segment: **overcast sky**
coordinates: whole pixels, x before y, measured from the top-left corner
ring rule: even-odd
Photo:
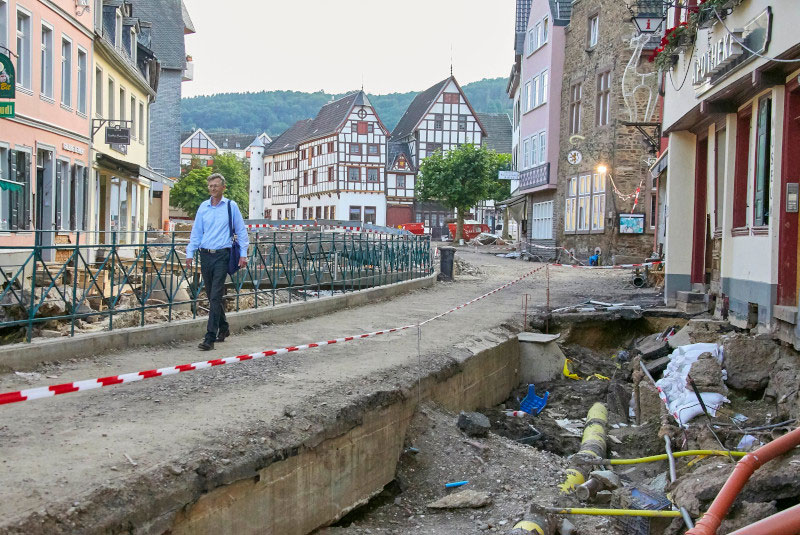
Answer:
[[[194,81],[182,84],[183,96],[231,92],[273,90],[323,91],[338,93],[359,88],[363,82],[365,91],[375,94],[423,90],[449,75],[452,48],[454,73],[461,85],[477,80],[508,75],[513,62],[514,0],[309,0],[303,1],[269,0],[184,0],[198,33],[186,37],[187,53],[193,56],[195,67]]]

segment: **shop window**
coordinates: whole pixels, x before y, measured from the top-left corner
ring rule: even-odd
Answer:
[[[538,203],[534,203],[531,208],[531,239],[553,239],[553,226],[552,222],[553,214],[553,201]]]
[[[759,101],[758,108],[756,138],[756,151],[754,195],[754,226],[768,226],[770,214],[769,212],[770,184],[772,174],[771,143],[771,121],[772,99],[768,97]]]
[[[606,197],[605,193],[606,189],[605,185],[606,179],[605,174],[597,173],[592,174],[592,212],[591,216],[592,224],[592,231],[604,230],[604,223],[605,203]]]
[[[349,211],[349,220],[352,221],[361,221],[361,207],[359,206],[350,206]]]
[[[604,229],[605,195],[605,174],[594,173],[570,177],[568,184],[567,197],[565,203],[565,231],[572,232],[600,231]]]
[[[29,153],[21,151],[14,151],[0,146],[0,179],[18,183],[22,186],[20,191],[12,191],[0,188],[0,230],[4,231],[11,230],[29,230],[30,204],[29,200],[31,179],[31,157]]]

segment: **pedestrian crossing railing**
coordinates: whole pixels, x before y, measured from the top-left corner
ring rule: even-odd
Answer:
[[[0,246],[0,344],[28,341],[40,336],[72,336],[81,332],[117,329],[198,317],[207,314],[208,304],[203,285],[199,254],[190,269],[186,267],[185,251],[189,232],[72,232],[56,236],[32,233],[30,246]],[[230,311],[260,308],[371,288],[426,276],[433,272],[430,239],[426,236],[372,232],[338,232],[327,230],[277,230],[271,227],[250,228],[247,265],[227,280],[226,308]]]

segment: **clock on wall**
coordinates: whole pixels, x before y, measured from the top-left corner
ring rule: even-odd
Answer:
[[[581,163],[582,159],[582,155],[580,151],[574,149],[567,152],[567,161],[573,165],[577,165]]]
[[[361,119],[362,119],[366,118],[367,114],[366,110],[362,108],[357,112],[358,117]]]

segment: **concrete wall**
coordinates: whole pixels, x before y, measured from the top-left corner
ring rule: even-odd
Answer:
[[[173,535],[210,535],[225,532],[243,534],[303,535],[335,521],[379,492],[394,479],[406,432],[419,402],[431,400],[452,411],[469,410],[496,405],[506,399],[519,380],[519,344],[514,336],[503,341],[465,358],[456,358],[455,365],[431,373],[419,384],[406,384],[401,387],[415,395],[403,396],[400,391],[385,393],[369,404],[354,405],[360,423],[331,438],[329,429],[324,432],[325,440],[318,443],[313,439],[306,440],[307,446],[300,445],[290,457],[260,469],[257,473],[213,490],[181,510],[169,528]]]
[[[670,135],[668,157],[666,212],[667,210],[665,257],[669,260],[666,264],[665,287],[665,300],[668,305],[674,305],[676,291],[687,291],[691,289],[690,279],[692,256],[692,244],[694,215],[694,177],[696,136],[688,132],[678,132]]]

